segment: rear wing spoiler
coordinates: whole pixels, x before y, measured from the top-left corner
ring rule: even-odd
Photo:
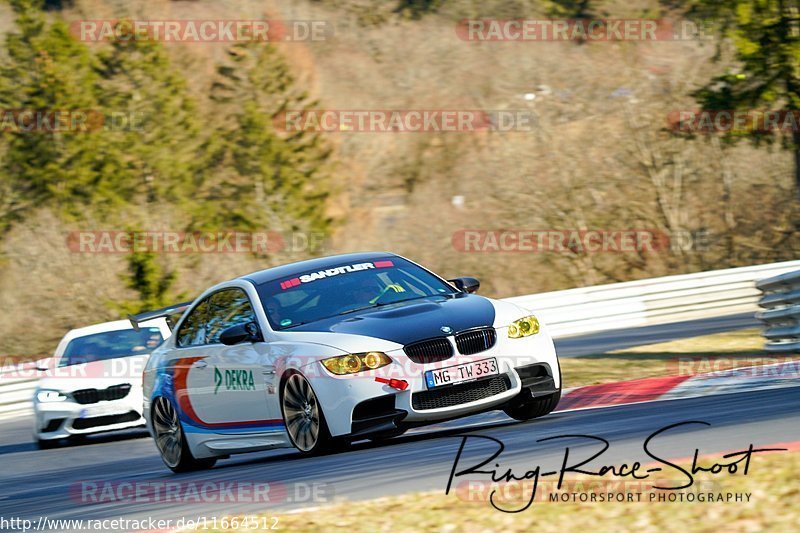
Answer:
[[[159,318],[167,318],[168,324],[171,330],[174,325],[170,317],[177,314],[182,313],[190,307],[193,301],[186,302],[165,307],[160,309],[144,312],[134,315],[129,314],[127,317],[131,324],[134,330],[138,331],[140,323]]]

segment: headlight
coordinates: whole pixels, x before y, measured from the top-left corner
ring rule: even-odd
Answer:
[[[44,389],[37,392],[36,397],[37,401],[41,403],[58,402],[67,400],[67,396],[56,390],[48,390]]]
[[[508,327],[508,338],[520,338],[533,335],[539,332],[539,322],[535,316],[527,316],[512,322]]]
[[[338,375],[352,374],[363,371],[372,370],[385,366],[393,362],[387,355],[381,352],[366,352],[364,353],[349,354],[326,359],[321,361],[324,366],[332,373]]]

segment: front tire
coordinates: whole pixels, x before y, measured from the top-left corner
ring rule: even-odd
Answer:
[[[309,382],[302,374],[296,372],[289,375],[284,381],[281,392],[281,408],[288,435],[292,443],[301,453],[309,455],[320,454],[334,449],[335,440],[331,437],[322,409],[314,392]]]
[[[216,458],[197,459],[192,455],[176,410],[170,401],[163,397],[158,397],[153,404],[152,421],[156,445],[159,450],[163,462],[175,473],[212,468],[216,462]]]
[[[560,401],[561,395],[561,389],[547,396],[531,399],[522,403],[516,403],[506,406],[503,410],[508,416],[517,420],[524,421],[529,420],[543,416],[553,411]]]
[[[35,444],[39,450],[46,450],[55,448],[60,447],[61,443],[60,439],[43,439],[35,438]]]

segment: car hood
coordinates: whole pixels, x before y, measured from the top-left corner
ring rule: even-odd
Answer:
[[[436,296],[364,310],[341,316],[333,317],[294,327],[283,333],[325,333],[343,336],[356,335],[382,339],[402,345],[429,338],[442,336],[477,327],[488,326],[500,327],[519,317],[519,309],[516,305],[491,300],[481,296],[468,294],[459,294],[454,297]],[[335,335],[325,339],[326,344],[337,345]],[[450,332],[441,331],[443,327],[450,328]],[[508,306],[514,309],[510,313]]]

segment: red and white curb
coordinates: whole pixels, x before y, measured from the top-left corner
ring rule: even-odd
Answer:
[[[679,399],[800,386],[800,361],[790,361],[771,365],[759,365],[693,375],[664,376],[604,384],[592,385],[565,390],[556,411],[567,411],[579,409],[613,406],[663,400]]]

